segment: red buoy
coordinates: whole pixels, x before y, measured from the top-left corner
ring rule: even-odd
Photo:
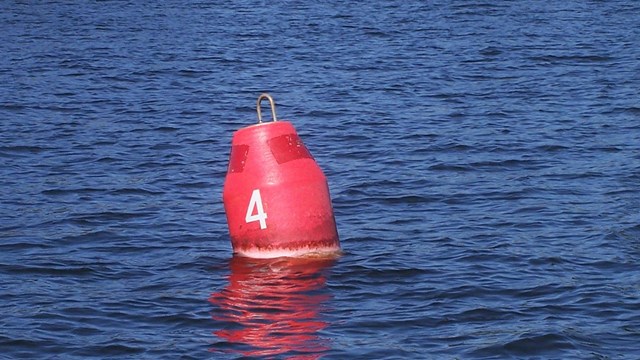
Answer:
[[[229,164],[223,191],[223,199],[233,251],[239,255],[256,258],[315,256],[329,256],[339,253],[340,247],[326,178],[289,121],[277,121],[274,102],[269,94],[261,94],[257,102],[258,123],[238,130],[233,135]],[[260,108],[262,99],[268,99],[271,107],[273,122],[263,123]]]

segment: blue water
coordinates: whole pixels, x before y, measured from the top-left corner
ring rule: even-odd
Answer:
[[[271,358],[278,359],[639,359],[640,347],[640,3],[633,1],[338,1],[155,1],[0,2],[0,359],[130,358],[135,359]],[[233,131],[256,121],[255,100],[265,90],[275,97],[279,118],[291,120],[328,178],[344,256],[334,261],[300,263],[289,260],[253,261],[232,256],[221,196]]]

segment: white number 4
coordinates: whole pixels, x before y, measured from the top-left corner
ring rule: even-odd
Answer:
[[[247,210],[245,218],[246,224],[255,221],[260,221],[260,229],[267,229],[266,221],[267,215],[264,211],[261,197],[259,189],[254,189],[251,196]],[[255,208],[257,214],[253,214]]]

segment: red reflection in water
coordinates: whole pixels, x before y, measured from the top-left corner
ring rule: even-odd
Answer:
[[[317,359],[329,348],[327,343],[318,336],[317,332],[329,325],[318,317],[322,304],[330,297],[324,289],[326,281],[322,270],[332,265],[335,260],[329,259],[297,259],[285,258],[261,260],[235,256],[230,263],[229,285],[221,291],[210,296],[209,301],[218,307],[212,318],[224,324],[224,328],[213,333],[219,337],[235,344],[249,345],[235,350],[245,356],[274,356],[291,352],[298,355],[292,355],[287,359]]]

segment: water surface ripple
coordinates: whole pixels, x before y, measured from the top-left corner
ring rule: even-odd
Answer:
[[[113,358],[193,359],[213,358],[336,359],[523,359],[636,359],[640,357],[640,186],[640,46],[640,4],[633,1],[494,2],[480,1],[305,1],[235,2],[173,0],[162,2],[3,2],[0,6],[0,284],[0,357],[58,359]],[[336,261],[251,260],[232,257],[221,195],[233,130],[255,122],[255,99],[264,90],[276,97],[279,118],[290,119],[328,177],[344,255]]]

